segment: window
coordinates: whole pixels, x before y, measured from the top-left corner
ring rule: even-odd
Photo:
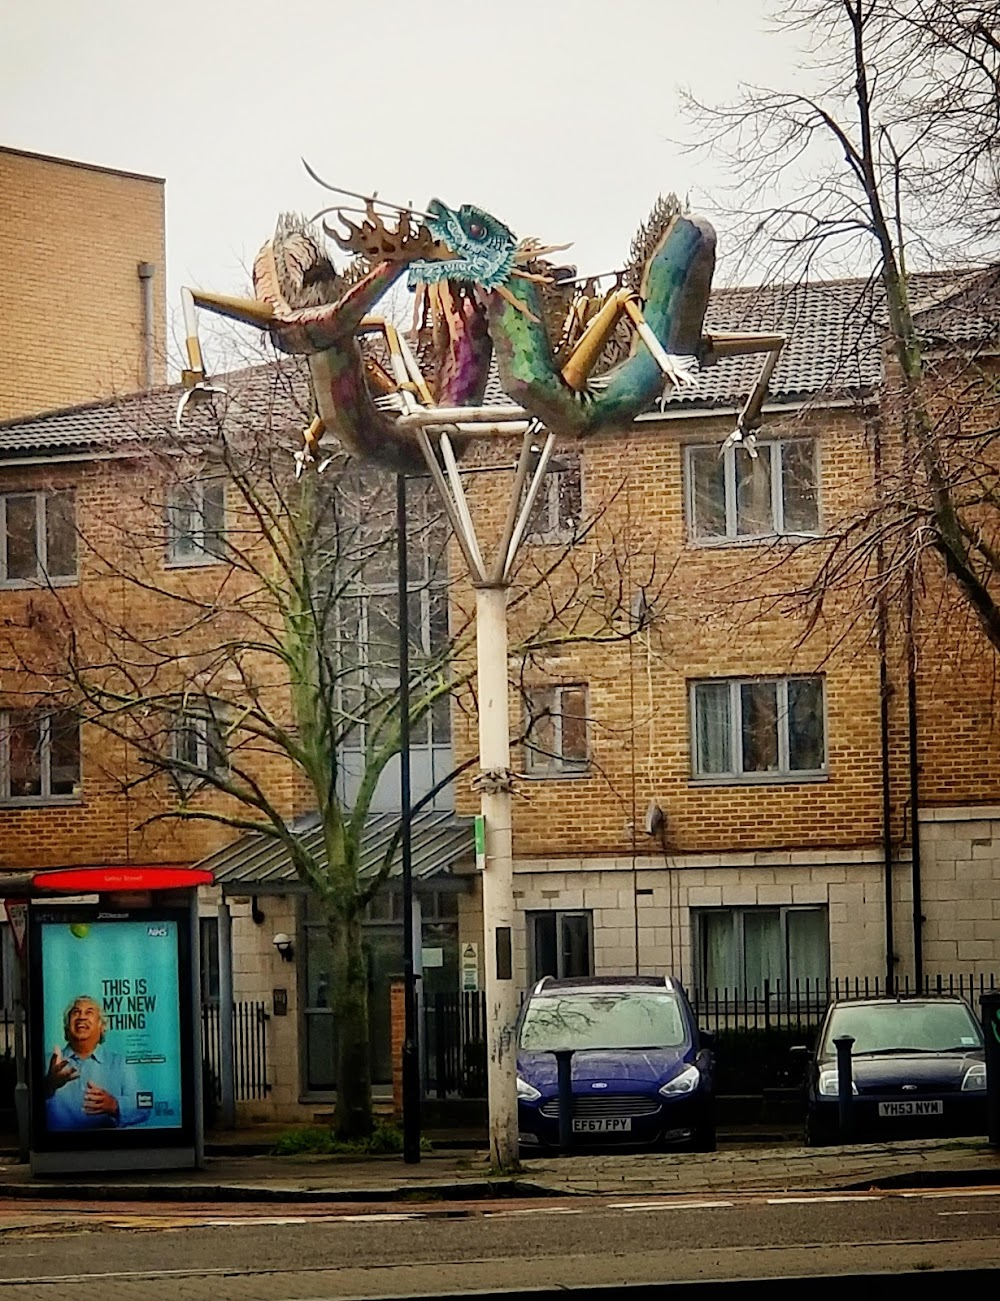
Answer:
[[[220,722],[207,708],[205,713],[185,713],[176,719],[171,734],[171,757],[180,764],[189,765],[207,772],[223,772],[228,768],[225,740]],[[196,775],[182,770],[178,775],[182,778],[191,778]]]
[[[77,797],[80,793],[80,746],[78,717],[68,712],[49,714],[24,710],[0,712],[0,803],[42,802],[67,797]]]
[[[563,776],[586,773],[589,758],[587,728],[587,689],[583,684],[531,688],[528,690],[525,746],[527,771],[537,775]]]
[[[590,911],[561,912],[557,911],[527,912],[529,977],[532,983],[547,975],[559,978],[588,976],[593,975],[592,915]]]
[[[576,453],[560,453],[549,462],[554,467],[548,470],[541,484],[527,532],[527,540],[539,543],[566,542],[571,540],[579,527],[582,515],[582,486],[580,460]]]
[[[754,456],[744,447],[694,446],[686,449],[687,506],[690,538],[697,542],[715,542],[784,535],[817,534],[819,527],[819,500],[816,441],[811,439],[756,442]]]
[[[823,679],[817,676],[776,679],[716,679],[692,684],[693,747],[692,764],[694,779],[777,780],[824,775],[826,770]]]
[[[341,675],[338,683],[339,705],[345,715],[341,744],[345,798],[350,804],[363,776],[365,751],[397,700],[399,673],[399,621],[395,494],[359,479],[356,495],[348,495],[343,504],[340,535],[330,543],[329,577],[342,585],[333,604],[341,658]],[[407,496],[408,621],[412,703],[447,672],[449,633],[446,553],[448,532],[432,486],[412,485]],[[416,800],[441,783],[452,769],[450,698],[442,693],[422,716],[411,721],[411,796]],[[375,810],[399,809],[399,760],[392,761],[384,771],[375,799]],[[433,799],[432,807],[450,807],[454,793],[444,785]]]
[[[34,492],[0,495],[0,586],[25,586],[47,581],[57,583],[75,580],[77,573],[77,558],[74,493],[66,492]]]
[[[798,991],[802,994],[828,978],[828,917],[826,906],[797,907],[710,909],[693,912],[700,992],[710,997],[718,990],[738,991],[750,997],[764,997],[765,981],[775,993]]]
[[[173,486],[170,492],[167,510],[167,558],[169,564],[182,565],[211,563],[223,557],[225,529],[225,482],[221,479],[200,479]]]

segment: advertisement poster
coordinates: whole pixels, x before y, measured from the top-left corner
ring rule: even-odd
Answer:
[[[144,1131],[180,1129],[182,1122],[182,1041],[178,923],[176,919],[43,921],[39,929],[43,1002],[41,1012],[42,1061],[34,1063],[41,1076],[40,1102],[44,1109],[44,1129],[52,1135],[102,1131]]]

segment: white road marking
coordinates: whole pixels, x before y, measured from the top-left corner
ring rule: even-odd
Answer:
[[[617,1209],[629,1211],[706,1209],[731,1207],[735,1204],[730,1201],[706,1201],[676,1202],[660,1200],[654,1202],[608,1203],[606,1209]]]
[[[771,1205],[833,1203],[847,1203],[859,1201],[877,1201],[882,1200],[882,1194],[845,1194],[839,1195],[794,1196],[771,1198],[766,1198],[766,1204]]]
[[[906,1198],[951,1199],[959,1199],[977,1197],[1000,1197],[1000,1188],[995,1187],[986,1189],[965,1189],[905,1191],[894,1195]]]

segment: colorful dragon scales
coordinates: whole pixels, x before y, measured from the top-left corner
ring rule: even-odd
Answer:
[[[691,358],[706,363],[727,352],[770,352],[784,341],[772,336],[704,336],[703,327],[715,261],[715,234],[708,222],[663,204],[655,228],[646,228],[644,264],[637,290],[620,286],[595,303],[567,289],[572,274],[545,259],[557,249],[517,239],[492,215],[467,204],[454,210],[435,198],[422,215],[401,208],[392,220],[379,215],[369,199],[362,222],[355,224],[335,208],[347,234],[324,228],[355,260],[345,275],[337,274],[312,226],[286,217],[255,260],[253,301],[185,291],[189,362],[184,380],[192,395],[208,389],[194,322],[194,308],[199,306],[267,329],[277,349],[307,356],[318,414],[306,436],[308,461],[324,428],[350,451],[400,473],[423,469],[423,459],[413,427],[398,418],[415,407],[444,412],[481,406],[492,357],[496,357],[501,384],[515,406],[557,435],[582,436],[627,424],[654,403],[666,386],[689,383]],[[419,362],[391,323],[370,314],[405,270],[425,327]],[[381,365],[364,339],[381,333],[390,362]],[[609,366],[617,342],[619,355],[623,325],[631,335],[627,353]]]

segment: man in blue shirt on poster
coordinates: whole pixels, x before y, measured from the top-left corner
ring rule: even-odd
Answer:
[[[106,1029],[100,1004],[91,996],[79,995],[67,1010],[64,1019],[65,1046],[55,1047],[49,1062],[44,1084],[47,1126],[49,1130],[72,1130],[98,1128],[121,1128],[141,1124],[149,1118],[152,1108],[151,1096],[138,1094],[132,1070],[121,1056],[103,1048]],[[144,1107],[136,1105],[140,1097],[149,1104]]]

